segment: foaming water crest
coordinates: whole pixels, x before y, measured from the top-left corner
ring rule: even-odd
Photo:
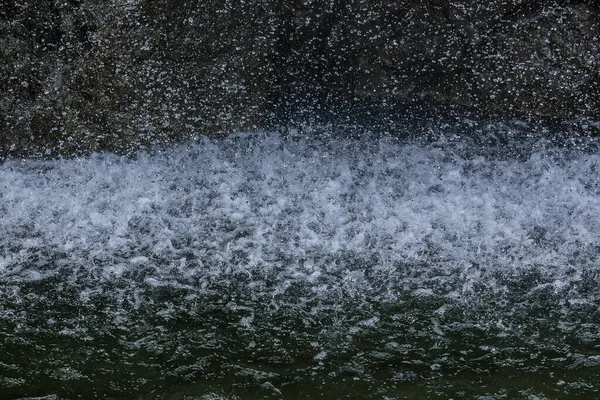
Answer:
[[[560,148],[539,140],[515,154],[461,140],[430,143],[402,143],[384,139],[320,140],[257,134],[233,136],[223,142],[205,142],[131,160],[104,154],[82,159],[54,161],[9,161],[0,167],[0,328],[5,348],[14,349],[0,363],[0,385],[17,393],[33,381],[65,382],[98,381],[95,374],[72,356],[66,361],[64,338],[77,341],[119,386],[112,392],[143,390],[157,370],[169,384],[202,380],[217,386],[220,381],[277,395],[294,382],[310,382],[325,390],[319,375],[334,381],[351,375],[368,387],[375,384],[380,395],[397,391],[399,382],[413,382],[508,367],[530,372],[552,366],[566,370],[600,366],[600,192],[599,153]],[[16,352],[33,351],[42,340],[56,347],[35,369],[26,369]],[[124,360],[135,367],[136,382],[116,379],[116,375]]]

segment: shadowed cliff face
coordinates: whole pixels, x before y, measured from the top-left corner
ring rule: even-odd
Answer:
[[[232,131],[320,118],[319,122],[338,120],[357,124],[374,104],[380,114],[401,115],[416,109],[415,120],[423,107],[468,110],[470,115],[569,120],[597,117],[600,101],[600,7],[596,1],[403,1],[323,0],[183,1],[149,0],[111,1],[89,0],[58,2],[42,0],[34,2],[4,1],[0,13],[0,157],[29,155],[62,156],[107,149],[124,153],[204,135],[219,136]]]

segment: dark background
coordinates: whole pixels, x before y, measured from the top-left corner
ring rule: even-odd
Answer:
[[[0,5],[0,159],[10,156],[69,156],[103,150],[127,153],[206,135],[217,138],[232,131],[310,124],[330,124],[396,132],[455,122],[461,119],[515,120],[543,123],[559,131],[597,135],[600,104],[600,6],[598,1],[501,0],[497,1],[341,0],[128,0],[4,1]]]

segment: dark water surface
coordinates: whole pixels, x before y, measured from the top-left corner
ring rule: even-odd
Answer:
[[[589,139],[553,144],[534,134],[506,131],[493,147],[459,137],[440,137],[430,142],[401,142],[384,139],[322,140],[274,134],[239,135],[130,160],[111,155],[59,161],[9,161],[0,168],[0,398],[253,399],[257,398],[488,399],[544,399],[597,398],[600,385],[600,162],[597,140]]]

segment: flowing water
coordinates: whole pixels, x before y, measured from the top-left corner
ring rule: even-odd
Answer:
[[[600,387],[600,157],[597,138],[551,143],[539,135],[507,130],[481,141],[450,135],[422,140],[308,138],[303,132],[235,135],[223,141],[208,141],[129,159],[107,154],[71,160],[46,161],[12,160],[0,167],[0,398],[70,399],[75,398],[191,399],[324,398],[406,399],[598,398]]]

